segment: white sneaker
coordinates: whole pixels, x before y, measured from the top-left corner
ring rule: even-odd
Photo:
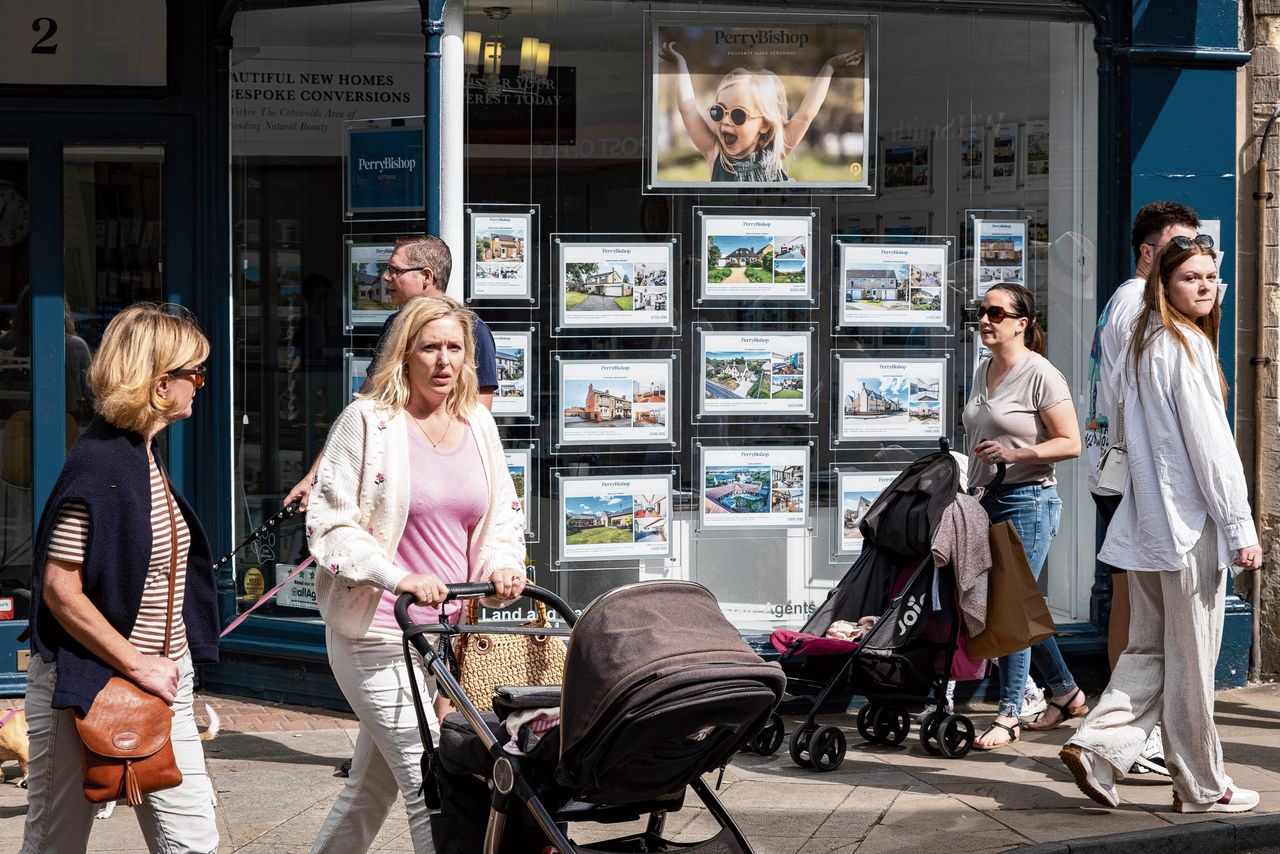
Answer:
[[[1220,799],[1214,802],[1204,804],[1183,802],[1175,790],[1173,797],[1173,811],[1180,813],[1205,813],[1209,812],[1232,813],[1240,813],[1249,811],[1255,808],[1260,802],[1259,792],[1247,789],[1229,786]]]
[[[1139,757],[1134,763],[1134,767],[1142,769],[1139,773],[1155,773],[1167,777],[1171,776],[1166,763],[1161,734],[1161,728],[1158,723],[1153,729],[1147,740]]]
[[[1114,808],[1120,803],[1114,780],[1114,770],[1109,762],[1076,745],[1068,744],[1059,752],[1059,757],[1070,770],[1079,789],[1094,801],[1104,806]]]
[[[1032,716],[1040,714],[1046,711],[1048,706],[1043,690],[1029,681],[1024,693],[1022,705],[1021,716]]]

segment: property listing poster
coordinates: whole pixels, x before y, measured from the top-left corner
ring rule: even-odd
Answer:
[[[883,187],[884,191],[913,191],[917,193],[927,193],[931,186],[932,138],[922,133],[890,137],[884,144],[882,155]]]
[[[1048,119],[1027,121],[1023,127],[1023,161],[1024,183],[1030,187],[1047,187],[1050,164],[1050,123]]]
[[[529,487],[529,481],[532,471],[532,452],[529,448],[505,449],[505,459],[508,472],[512,478],[520,508],[524,518],[526,537],[532,532],[532,526],[528,505]]]
[[[565,360],[560,363],[560,440],[562,444],[647,444],[670,443],[673,437],[669,400],[672,376],[672,361],[663,359],[618,361],[589,361]]]
[[[839,440],[895,440],[932,439],[943,435],[948,405],[946,383],[947,359],[840,358],[839,363]]]
[[[670,476],[647,476],[601,477],[567,477],[560,480],[559,525],[559,553],[561,561],[573,561],[666,558],[672,553],[669,532],[672,487]]]
[[[947,277],[947,248],[945,244],[885,244],[844,242],[840,244],[840,283],[841,303],[840,326],[883,326],[946,327],[948,286]]]
[[[366,380],[368,369],[372,362],[370,357],[356,356],[352,351],[348,350],[343,353],[346,366],[347,387],[349,392],[350,399],[360,392]]]
[[[530,390],[532,355],[532,334],[528,332],[494,332],[498,385],[494,397],[492,411],[495,416],[517,417],[530,415],[532,395]]]
[[[805,526],[808,507],[809,459],[808,448],[802,447],[733,446],[703,449],[701,466],[702,504],[702,526],[709,529],[754,527],[801,527]]]
[[[1027,220],[975,219],[973,225],[974,250],[972,254],[974,267],[973,278],[975,285],[974,299],[979,299],[994,285],[1000,283],[1026,285]]]
[[[701,288],[704,299],[731,299],[744,301],[806,299],[811,296],[812,216],[758,217],[703,214],[703,236],[701,275]]]
[[[474,244],[471,263],[472,297],[478,299],[506,298],[527,299],[531,296],[531,280],[528,256],[532,214],[498,214],[473,212],[470,216],[472,240]]]
[[[884,489],[896,479],[900,472],[854,472],[838,471],[839,507],[837,554],[851,556],[861,554],[863,539],[859,526],[866,513]]]
[[[1018,162],[1019,158],[1018,146],[1019,142],[1018,124],[1014,123],[1001,123],[993,126],[991,130],[991,151],[989,181],[989,188],[993,191],[1011,191],[1016,190],[1019,172]]]
[[[380,327],[396,309],[387,292],[387,284],[381,275],[394,251],[394,241],[367,244],[347,242],[347,265],[346,304],[348,323],[351,327],[372,326]]]
[[[985,132],[982,127],[962,129],[959,140],[959,163],[958,176],[960,189],[981,190],[986,180],[985,157]]]
[[[702,337],[701,376],[702,380],[701,409],[702,414],[740,415],[747,414],[797,415],[810,413],[810,383],[809,379],[810,335],[802,332],[733,332],[719,333],[704,331]]]
[[[559,283],[561,305],[560,324],[565,327],[639,327],[672,326],[671,293],[674,248],[670,242],[658,243],[565,243],[560,246]]]
[[[829,15],[789,16],[784,24],[775,16],[718,12],[652,15],[650,36],[651,102],[647,115],[650,146],[649,184],[655,188],[696,188],[704,192],[740,187],[869,189],[874,136],[868,145],[868,117],[872,115],[868,46],[874,44],[873,18]],[[799,114],[802,102],[809,112]]]
[[[915,210],[917,211],[895,212],[882,215],[882,223],[884,234],[892,236],[924,236],[930,233],[931,213],[925,210]]]

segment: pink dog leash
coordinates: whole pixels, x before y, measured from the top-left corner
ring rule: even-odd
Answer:
[[[0,718],[0,728],[2,728],[23,709],[18,708],[14,708],[9,710],[7,714]]]
[[[219,637],[224,637],[235,629],[256,610],[270,599],[305,569],[314,563],[314,558],[310,557],[298,565],[286,578],[264,594],[252,605],[232,621],[221,633]]]

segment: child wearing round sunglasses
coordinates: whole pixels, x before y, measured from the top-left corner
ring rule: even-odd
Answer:
[[[840,53],[826,61],[813,80],[795,115],[789,115],[787,94],[780,79],[769,70],[737,68],[725,75],[717,87],[713,104],[705,110],[699,107],[686,60],[676,49],[674,42],[665,42],[659,56],[677,67],[679,110],[690,140],[711,168],[710,180],[760,183],[790,181],[783,164],[804,137],[825,100],[833,75],[841,69],[859,65],[864,57],[859,50]]]

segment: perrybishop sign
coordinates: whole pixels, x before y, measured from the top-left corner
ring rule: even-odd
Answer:
[[[347,187],[347,214],[403,212],[423,210],[424,154],[423,133],[421,128],[392,127],[388,128],[348,128]]]

